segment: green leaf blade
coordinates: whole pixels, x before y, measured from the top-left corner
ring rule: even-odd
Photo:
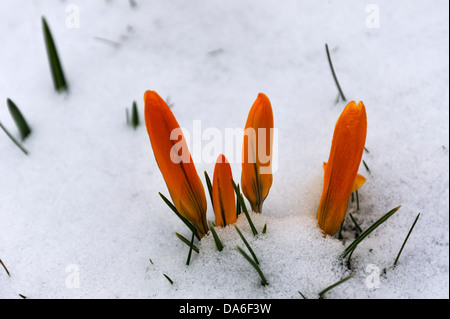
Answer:
[[[199,240],[200,238],[198,232],[194,225],[188,220],[178,212],[177,208],[161,193],[159,191],[159,194],[160,196],[167,205],[180,219],[195,235]]]
[[[401,254],[407,241],[415,226],[420,216],[420,212],[415,219],[415,220],[410,229],[405,239],[397,256],[394,263],[394,268],[395,268],[397,264]]]
[[[265,277],[260,268],[258,264],[255,263],[255,262],[242,248],[238,246],[236,246],[237,249],[240,253],[253,267],[257,272],[259,275],[261,279],[261,284],[264,286],[268,285],[267,279]]]
[[[342,253],[342,258],[344,258],[355,249],[362,240],[363,240],[372,232],[379,226],[383,223],[399,210],[401,206],[398,206],[387,213],[378,220],[371,226],[366,230],[356,239],[345,249],[343,255]]]
[[[31,130],[27,122],[17,106],[13,101],[8,98],[7,99],[7,103],[9,111],[19,131],[22,141],[26,139],[31,133]]]
[[[319,297],[321,298],[325,293],[338,286],[347,281],[353,277],[355,277],[354,276],[353,272],[352,274],[348,276],[334,284],[326,288],[320,292],[319,293]]]
[[[56,91],[60,92],[67,91],[68,87],[61,64],[55,44],[49,27],[45,18],[46,17],[42,17],[42,23],[45,43],[50,67],[55,89]]]

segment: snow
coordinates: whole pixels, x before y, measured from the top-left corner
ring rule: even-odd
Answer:
[[[34,131],[23,145],[31,153],[27,157],[0,131],[0,258],[10,270],[10,277],[0,267],[0,298],[74,298],[301,298],[299,291],[309,298],[318,298],[318,292],[354,272],[353,278],[325,294],[325,298],[449,298],[449,56],[448,1],[375,1],[379,12],[379,28],[367,28],[366,21],[371,12],[368,1],[178,1],[136,1],[136,8],[127,1],[81,1],[5,0],[0,2],[0,99],[10,98],[17,104]],[[258,257],[269,285],[263,287],[256,272],[234,247],[244,245],[233,226],[216,229],[226,248],[218,253],[211,234],[196,243],[201,254],[193,253],[190,266],[185,265],[189,248],[174,235],[175,231],[190,239],[189,231],[160,199],[158,192],[169,195],[153,156],[145,125],[134,130],[125,124],[125,110],[136,100],[143,120],[143,93],[148,89],[156,90],[163,98],[170,97],[176,118],[186,131],[192,132],[196,121],[201,121],[202,129],[215,128],[224,133],[227,128],[243,128],[249,110],[259,91],[271,98],[278,135],[278,169],[262,215],[250,214],[260,234],[253,238],[244,214],[236,222]],[[354,202],[349,207],[364,230],[395,206],[402,205],[400,210],[359,245],[352,257],[351,270],[338,257],[356,234],[348,217],[343,239],[321,236],[315,217],[322,189],[322,164],[328,157],[335,122],[346,102],[335,103],[337,91],[326,56],[324,43],[328,43],[338,79],[348,100],[364,101],[368,118],[367,150],[363,157],[371,172],[359,167],[367,182],[359,192],[361,211],[356,213]],[[48,19],[70,88],[70,94],[57,94],[53,89],[41,27],[41,15]],[[418,212],[421,216],[405,247],[395,270],[391,266]],[[202,179],[205,169],[212,176],[217,149],[212,156],[195,164]],[[15,136],[19,136],[5,104],[0,109],[0,120]],[[80,28],[66,27],[72,3],[80,10]],[[381,272],[378,288],[366,284],[374,273],[371,264]],[[234,177],[240,180],[240,163],[231,161]],[[208,219],[214,218],[208,196]],[[207,135],[201,142],[203,148],[210,142]],[[113,40],[118,46],[97,38]],[[260,232],[267,223],[267,234]],[[164,273],[174,281],[171,286]]]

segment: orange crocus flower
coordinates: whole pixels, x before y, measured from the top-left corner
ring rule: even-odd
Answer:
[[[207,232],[208,228],[206,218],[207,205],[204,188],[198,175],[186,142],[179,125],[176,119],[165,101],[154,91],[146,91],[144,96],[145,108],[145,121],[156,161],[165,181],[174,205],[182,216],[189,220],[196,228],[201,239]]]
[[[260,213],[262,212],[262,205],[268,194],[272,184],[272,156],[273,134],[274,122],[272,109],[270,101],[265,94],[259,93],[255,102],[250,110],[245,127],[245,132],[243,146],[243,154],[241,184],[243,193],[250,203],[253,211]]]
[[[337,121],[335,126],[329,158],[327,163],[324,163],[324,180],[323,191],[317,214],[318,224],[325,234],[332,235],[338,231],[345,217],[351,193],[358,189],[365,182],[365,178],[357,173],[359,168],[364,148],[366,138],[367,124],[366,111],[363,102],[356,103],[351,100],[347,105]]]
[[[231,167],[225,156],[222,153],[218,158],[215,165],[212,188],[212,195],[213,205],[217,226],[224,226],[235,223],[237,218],[236,209],[235,192],[232,183],[232,172]]]

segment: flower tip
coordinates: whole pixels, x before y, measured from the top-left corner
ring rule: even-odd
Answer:
[[[157,96],[159,96],[156,92],[156,91],[151,90],[147,90],[146,92],[145,90],[144,97],[144,102],[145,102],[150,98]]]
[[[361,100],[360,102],[359,100],[358,107],[363,108],[365,108],[365,106],[363,102]]]
[[[217,163],[228,163],[228,162],[224,154],[220,154],[217,159],[216,162]]]
[[[257,98],[260,99],[264,99],[268,100],[268,98],[264,93],[260,92],[260,94],[259,92]]]
[[[269,98],[263,93],[258,93],[258,94],[257,98],[255,102],[258,102],[259,105],[262,105],[270,108],[271,110],[271,104]]]

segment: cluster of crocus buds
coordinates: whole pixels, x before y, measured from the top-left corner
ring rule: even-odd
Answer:
[[[179,214],[195,227],[198,237],[202,238],[209,230],[206,214],[207,208],[205,191],[194,164],[185,139],[178,123],[166,102],[154,91],[146,91],[144,96],[145,106],[145,121],[156,161],[165,181],[174,205]],[[332,235],[337,232],[345,219],[350,195],[365,183],[365,178],[357,173],[361,161],[366,139],[367,123],[365,105],[361,102],[356,104],[353,100],[345,108],[336,123],[328,162],[323,164],[324,172],[323,190],[317,213],[318,224],[324,234]],[[241,183],[242,191],[254,212],[261,213],[263,204],[272,185],[272,157],[274,124],[271,104],[267,96],[260,92],[251,108],[245,126],[243,146]],[[237,219],[236,201],[231,166],[224,155],[220,154],[215,164],[211,196],[217,226],[225,226],[235,223]]]
[[[156,161],[165,181],[174,205],[179,214],[195,227],[198,237],[202,238],[208,231],[208,225],[206,216],[207,206],[204,187],[198,175],[182,131],[175,117],[166,102],[154,91],[146,91],[144,96],[145,108],[145,122]],[[242,168],[242,189],[252,208],[256,212],[261,212],[263,202],[267,196],[272,183],[271,159],[273,132],[273,116],[270,101],[264,94],[260,93],[251,109],[245,126]],[[211,197],[217,226],[224,226],[235,223],[237,219],[235,192],[233,185],[231,167],[225,156],[220,154],[215,165]]]

